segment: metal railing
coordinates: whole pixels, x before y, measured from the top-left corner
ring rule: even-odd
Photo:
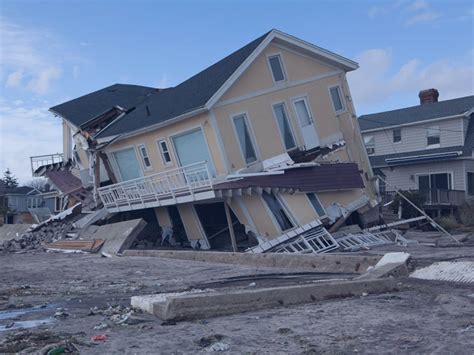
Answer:
[[[423,194],[426,198],[425,205],[442,205],[461,206],[465,201],[465,192],[460,190],[440,189],[433,189],[429,190],[419,190],[419,192]]]
[[[56,154],[51,154],[35,156],[30,157],[30,162],[32,173],[34,173],[39,167],[55,163],[59,163],[63,161],[63,159],[64,161],[63,154],[59,153],[54,153]]]
[[[417,192],[424,196],[425,200],[424,204],[425,206],[438,205],[462,206],[466,199],[466,195],[465,191],[460,190],[442,189],[431,189],[429,190],[409,190],[412,192]],[[396,191],[386,191],[381,194],[382,196],[382,201],[384,204],[389,202],[393,200],[396,196]]]
[[[179,197],[193,195],[197,193],[212,190],[212,177],[207,163],[203,161],[163,172],[99,188],[98,193],[105,207],[109,209],[125,207],[127,209],[150,207],[159,206],[161,201],[167,199],[174,199],[176,202]]]

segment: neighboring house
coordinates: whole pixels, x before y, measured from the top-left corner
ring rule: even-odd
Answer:
[[[380,182],[381,193],[394,191],[398,189],[407,190],[419,190],[426,196],[425,208],[439,211],[443,209],[453,209],[474,198],[474,96],[470,96],[438,102],[439,93],[435,88],[419,92],[420,105],[396,110],[361,116],[359,122],[366,147],[375,174],[381,176],[387,183]]]
[[[217,239],[231,219],[237,234],[251,235],[260,241],[273,239],[285,233],[300,234],[303,227],[316,220],[331,222],[351,215],[366,223],[369,219],[368,211],[377,204],[376,187],[357,121],[346,77],[347,72],[357,69],[356,62],[276,30],[272,30],[175,87],[159,89],[130,85],[116,84],[51,108],[51,112],[63,118],[64,136],[64,161],[34,168],[36,174],[51,177],[47,173],[80,170],[83,183],[89,183],[110,212],[132,211],[137,216],[143,216],[151,210],[161,227],[172,227],[176,235],[183,232],[194,247],[218,247]]]
[[[6,210],[3,216],[3,223],[6,224],[29,223],[34,223],[33,219],[29,211],[29,208],[33,208],[40,207],[43,202],[42,198],[38,196],[41,192],[36,189],[25,186],[20,186],[20,187],[5,189],[2,193],[3,206]]]

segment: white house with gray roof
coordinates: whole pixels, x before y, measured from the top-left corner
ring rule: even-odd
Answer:
[[[474,198],[474,96],[470,96],[442,101],[438,101],[439,92],[435,89],[429,89],[419,92],[421,105],[361,116],[359,122],[366,147],[375,174],[381,176],[387,183],[380,182],[379,188],[382,194],[400,189],[425,191],[427,200],[426,208],[442,209],[444,207],[452,208]]]

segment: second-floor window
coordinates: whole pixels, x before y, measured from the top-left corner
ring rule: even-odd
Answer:
[[[375,140],[373,136],[365,136],[364,139],[364,141],[367,153],[370,155],[375,153]]]
[[[330,93],[333,104],[334,109],[336,113],[338,113],[344,111],[345,109],[342,97],[340,86],[330,87]]]
[[[438,126],[434,126],[427,129],[427,146],[435,146],[435,147],[440,145],[440,131]]]
[[[288,150],[296,147],[295,141],[290,126],[285,105],[284,103],[280,103],[273,106],[273,108],[278,125],[286,150]]]
[[[282,61],[280,55],[275,55],[268,57],[268,58],[274,81],[277,82],[283,81],[287,78],[285,78],[285,74],[283,68]]]
[[[397,128],[399,129],[394,129],[392,133],[393,133],[393,143],[396,143],[401,142],[402,139],[401,134],[401,129]]]
[[[143,164],[145,170],[149,170],[153,168],[152,167],[151,162],[146,149],[145,145],[140,145],[138,147]]]
[[[163,164],[168,165],[172,163],[171,155],[166,142],[164,139],[158,141],[158,146],[163,160]]]
[[[244,114],[233,117],[233,119],[237,136],[244,159],[246,164],[250,164],[256,161],[257,159],[253,143],[250,134],[247,122],[247,115]]]

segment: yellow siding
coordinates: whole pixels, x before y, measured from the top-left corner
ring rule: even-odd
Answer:
[[[166,207],[159,207],[154,209],[158,222],[161,227],[167,226],[171,227],[173,225],[172,224],[168,211]]]
[[[298,225],[303,225],[315,220],[318,219],[318,216],[305,194],[280,194],[291,214],[296,220],[300,224]]]

